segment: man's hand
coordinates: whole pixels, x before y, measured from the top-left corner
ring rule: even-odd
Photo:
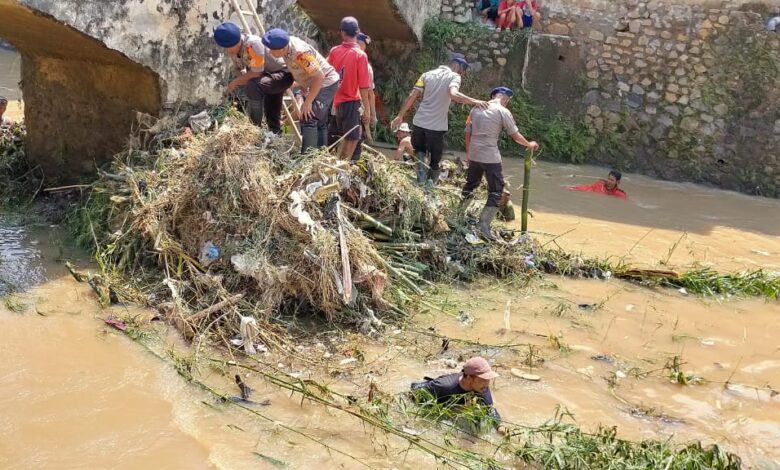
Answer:
[[[403,120],[403,116],[397,115],[391,122],[391,130],[396,131],[400,126]]]
[[[313,108],[312,103],[307,100],[302,104],[301,109],[302,120],[306,121],[314,119],[315,115]]]
[[[474,105],[479,108],[482,109],[487,109],[489,106],[489,102],[477,100],[476,101]]]
[[[371,116],[370,112],[364,112],[361,118],[362,123],[366,125],[366,126],[370,126],[371,120]]]
[[[538,149],[539,148],[539,144],[535,141],[530,141],[527,147],[534,151]]]
[[[227,90],[228,94],[234,94],[237,88],[241,85],[238,81],[238,79],[233,79],[227,86]]]

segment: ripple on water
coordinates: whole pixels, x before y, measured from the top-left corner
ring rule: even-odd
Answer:
[[[0,217],[0,295],[4,295],[10,291],[25,289],[40,283],[45,279],[45,270],[43,266],[41,253],[34,240],[30,239],[29,235],[24,227]]]

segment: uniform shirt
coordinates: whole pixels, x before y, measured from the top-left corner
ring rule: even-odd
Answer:
[[[491,407],[491,415],[497,420],[501,420],[500,416],[495,408],[491,393],[489,388],[481,394],[464,390],[460,385],[460,381],[461,373],[457,372],[442,376],[412,385],[412,390],[421,389],[425,389],[435,397],[438,403],[452,403],[461,405],[465,405],[467,397],[472,396],[476,396],[484,405]]]
[[[627,194],[622,190],[617,187],[610,191],[607,187],[605,180],[601,180],[591,185],[582,185],[571,188],[578,191],[600,193],[609,195],[617,197],[623,199],[627,199]]]
[[[489,101],[488,109],[473,108],[467,120],[466,132],[471,134],[469,153],[470,161],[485,163],[501,163],[502,160],[498,146],[498,142],[501,131],[505,129],[510,136],[519,132],[511,113],[508,109],[501,105],[497,100]]]
[[[461,83],[461,77],[447,66],[442,66],[434,70],[424,73],[415,84],[415,89],[422,92],[422,99],[413,120],[413,124],[421,128],[433,131],[448,131],[448,113],[451,102],[450,91],[451,87],[459,90]]]
[[[242,38],[243,43],[236,56],[229,56],[233,64],[237,69],[241,70],[245,69],[250,72],[263,72],[274,73],[286,70],[286,65],[281,59],[277,59],[272,56],[267,48],[263,45],[262,40],[259,36],[251,35],[243,35]]]
[[[369,89],[371,84],[368,67],[368,60],[367,56],[359,47],[356,43],[351,43],[345,42],[331,49],[327,60],[334,67],[340,78],[340,84],[334,99],[334,107],[346,102],[355,101],[361,101],[360,89]]]
[[[314,47],[302,40],[296,37],[290,37],[289,50],[284,60],[289,70],[292,74],[296,82],[302,87],[307,89],[311,87],[313,75],[320,71],[324,74],[323,88],[331,86],[339,81],[339,77],[336,71],[318,51]]]

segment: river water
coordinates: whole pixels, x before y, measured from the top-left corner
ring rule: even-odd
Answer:
[[[0,425],[0,469],[115,468],[278,468],[260,454],[286,463],[289,468],[361,468],[361,464],[309,440],[315,438],[376,468],[437,468],[433,461],[370,432],[357,420],[302,401],[250,374],[241,373],[254,389],[254,400],[270,399],[270,406],[255,409],[271,421],[217,403],[208,394],[182,380],[171,366],[102,322],[110,313],[148,317],[149,311],[102,310],[87,285],[75,282],[60,262],[66,258],[90,266],[69,244],[61,228],[25,225],[10,216],[0,216]],[[524,363],[523,346],[512,352],[499,347],[481,351],[502,376],[492,385],[498,408],[507,421],[533,425],[546,421],[560,405],[572,412],[581,427],[617,426],[622,437],[714,441],[743,456],[749,464],[762,468],[780,468],[780,399],[764,387],[780,388],[780,303],[760,300],[699,299],[673,290],[652,290],[617,281],[588,281],[551,277],[525,288],[485,282],[442,292],[430,300],[452,312],[464,311],[463,318],[442,314],[420,316],[415,320],[419,329],[435,328],[438,334],[494,345],[532,344],[536,355],[545,359],[530,370]],[[780,202],[686,184],[664,182],[629,174],[622,181],[630,201],[564,190],[562,186],[591,181],[606,174],[605,168],[539,163],[534,169],[530,228],[541,238],[590,256],[608,256],[646,267],[704,264],[722,270],[767,268],[780,271]],[[387,393],[400,393],[421,376],[453,371],[439,360],[470,354],[473,350],[454,341],[448,353],[438,354],[440,339],[421,339],[412,347],[349,336],[349,347],[364,350],[366,363],[338,365],[339,376],[308,370],[302,361],[274,358],[285,371],[312,375],[342,391],[364,397],[369,379]],[[683,371],[705,378],[709,382],[689,387],[671,383],[661,370],[672,355],[681,357]],[[162,333],[152,348],[160,355],[189,353],[175,336]],[[199,378],[220,390],[233,390],[220,371],[201,366]],[[516,187],[522,178],[520,161],[508,161],[507,174]],[[540,382],[528,382],[511,375],[513,368],[540,375]],[[345,349],[331,348],[336,361],[349,357]],[[308,437],[280,428],[274,421],[304,432]],[[657,371],[637,379],[631,371]],[[504,317],[510,300],[508,326]]]

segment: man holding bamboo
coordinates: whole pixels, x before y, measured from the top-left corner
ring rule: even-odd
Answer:
[[[502,168],[502,159],[498,145],[499,137],[504,129],[512,140],[535,151],[539,146],[537,142],[528,140],[520,133],[511,113],[506,107],[513,95],[513,91],[506,87],[499,87],[492,90],[487,109],[474,108],[467,119],[465,139],[468,170],[467,179],[462,191],[463,207],[467,206],[473,192],[479,185],[485,175],[488,187],[488,199],[480,215],[478,228],[482,236],[491,241],[498,241],[492,231],[490,225],[497,214],[505,183]]]

